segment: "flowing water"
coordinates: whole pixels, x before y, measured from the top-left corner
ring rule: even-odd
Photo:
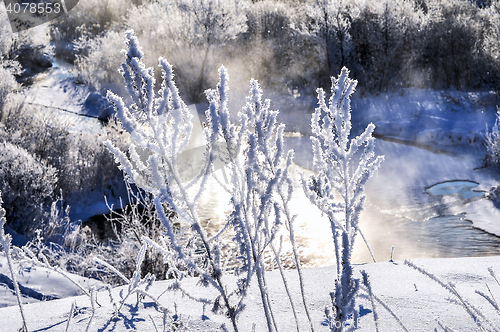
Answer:
[[[397,260],[425,257],[456,257],[493,255],[500,254],[500,238],[473,227],[465,212],[467,204],[484,198],[484,191],[477,188],[495,184],[495,175],[478,168],[479,158],[471,154],[455,155],[438,154],[415,147],[377,140],[377,154],[385,154],[385,161],[366,187],[367,199],[365,209],[361,214],[360,225],[373,251],[377,261],[386,261],[391,259],[391,250],[394,245],[393,259]],[[296,236],[305,266],[322,266],[335,264],[334,249],[329,221],[312,206],[304,195],[296,174],[291,210],[298,215],[295,224]],[[200,213],[205,220],[210,220],[212,229],[218,229],[224,221],[224,213],[229,213],[228,195],[223,195],[217,186],[209,186],[208,194],[203,196],[200,206]],[[286,147],[295,149],[296,153],[295,163],[291,173],[302,172],[307,176],[313,173],[312,156],[309,137],[291,133],[285,140]],[[372,262],[372,258],[362,238],[357,236],[353,258],[354,263],[363,263]],[[284,251],[288,250],[285,243]]]
[[[395,246],[393,258],[398,259],[424,257],[454,257],[496,255],[500,253],[500,238],[473,227],[465,212],[465,206],[478,199],[484,199],[484,192],[477,189],[480,183],[485,188],[495,184],[495,176],[482,169],[477,169],[481,162],[477,155],[471,154],[450,155],[438,154],[415,147],[377,140],[376,145],[377,154],[385,155],[385,161],[366,187],[367,202],[361,217],[360,225],[378,261],[386,261],[390,259],[392,246]],[[333,248],[328,222],[324,220],[316,222],[310,220],[307,227],[303,227],[302,239],[306,245],[311,244],[315,250],[309,252],[308,260],[311,265],[320,265],[333,264]],[[288,147],[298,150],[296,162],[303,167],[311,169],[312,154],[309,147],[309,137],[288,138]],[[362,239],[358,236],[353,257],[354,262],[363,263],[373,261]]]

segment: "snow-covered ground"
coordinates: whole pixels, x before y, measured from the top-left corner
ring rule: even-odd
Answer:
[[[70,297],[84,294],[80,287],[88,289],[93,286],[103,288],[104,284],[98,280],[86,278],[70,274],[71,280],[65,277],[61,274],[53,270],[47,268],[34,265],[32,262],[15,260],[14,268],[17,280],[21,287],[20,288],[22,295],[23,303],[32,303]],[[2,251],[0,255],[0,307],[17,305],[17,300],[12,288],[14,288],[5,255]],[[75,283],[81,285],[79,287]]]
[[[359,270],[365,270],[370,277],[373,293],[387,305],[409,331],[434,331],[438,322],[456,331],[475,331],[475,322],[458,303],[459,299],[430,279],[399,261],[355,265],[355,275],[359,277]],[[453,283],[461,297],[473,305],[495,326],[500,325],[500,315],[476,290],[496,298],[500,297],[500,286],[488,272],[490,266],[496,273],[500,273],[500,256],[494,257],[447,259],[414,259],[413,263],[433,274],[446,283]],[[130,296],[117,317],[113,317],[113,308],[107,290],[97,292],[97,305],[90,331],[122,331],[126,330],[149,331],[163,331],[163,314],[150,298],[145,298],[138,302],[136,296]],[[90,299],[86,295],[44,302],[38,302],[23,306],[29,331],[64,331],[72,304],[76,303],[76,309],[70,322],[68,331],[85,331],[92,314]],[[167,320],[167,331],[171,327],[172,317],[177,314],[178,320],[188,327],[185,331],[222,331],[219,327],[224,322],[228,323],[222,316],[213,314],[209,307],[192,301],[178,293],[164,292],[171,282],[155,282],[150,291],[168,311]],[[329,303],[329,292],[333,290],[333,283],[336,273],[333,267],[305,269],[306,296],[315,331],[329,331],[324,315],[324,309]],[[270,292],[277,322],[281,331],[296,331],[292,312],[278,272],[267,273]],[[246,309],[240,317],[241,331],[251,331],[255,323],[255,331],[265,331],[265,317],[259,302],[258,287],[251,287]],[[361,298],[355,303],[360,312],[358,323],[359,331],[374,331],[373,308],[368,299]],[[310,331],[309,326],[300,305],[300,295],[295,271],[286,271],[286,276],[292,290],[292,296],[298,311],[300,331]],[[2,320],[2,331],[15,331],[21,327],[20,313],[17,305],[0,309],[0,317],[10,317]],[[375,309],[379,318],[379,331],[402,331],[400,325],[386,309],[376,302]],[[195,279],[186,279],[183,285],[194,294],[210,298],[213,292],[197,287]],[[59,281],[52,274],[46,276],[42,273],[37,278],[41,289],[54,289]],[[119,298],[119,293],[125,286],[113,289],[112,293],[115,301]],[[29,276],[41,272],[23,272]],[[26,285],[26,279],[20,283]]]

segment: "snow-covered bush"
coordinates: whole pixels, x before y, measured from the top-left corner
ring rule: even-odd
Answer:
[[[302,175],[303,189],[310,200],[323,213],[329,217],[335,248],[337,274],[334,291],[330,293],[333,306],[325,311],[333,331],[350,331],[354,325],[349,323],[357,320],[358,314],[355,308],[355,299],[359,289],[359,280],[353,277],[351,259],[355,239],[358,232],[362,235],[359,225],[359,218],[365,202],[364,186],[373,173],[377,170],[383,160],[383,156],[375,156],[374,149],[374,140],[372,136],[375,126],[370,123],[361,135],[350,139],[351,129],[350,98],[355,89],[357,82],[349,78],[349,71],[344,67],[338,78],[332,78],[331,96],[327,106],[325,99],[325,93],[322,89],[318,89],[318,101],[319,105],[312,117],[311,126],[313,134],[311,138],[313,145],[313,163],[319,173],[306,180]]]
[[[500,109],[498,109],[497,114],[496,121],[490,132],[486,127],[485,141],[486,147],[486,163],[495,166],[500,166]]]
[[[117,83],[121,81],[121,77],[117,71],[120,63],[119,51],[124,43],[120,34],[114,31],[109,31],[98,37],[87,39],[82,39],[74,43],[77,49],[85,50],[76,55],[75,64],[79,70],[79,75],[78,79],[83,82],[92,86],[99,91],[103,85],[105,87],[111,83]]]
[[[26,31],[21,31],[14,34],[11,29],[5,6],[0,6],[0,34],[2,37],[0,41],[0,69],[8,69],[12,74],[24,76],[29,76],[44,70],[52,65],[46,53],[50,52],[49,44],[50,40],[47,27],[46,25],[41,25]],[[3,81],[0,85],[5,85]]]
[[[26,150],[7,142],[4,142],[0,144],[0,189],[3,193],[4,205],[6,212],[6,217],[10,225],[17,231],[24,234],[28,234],[34,231],[37,223],[41,220],[44,205],[49,205],[53,197],[57,181],[57,172],[54,168],[43,161],[38,160]]]
[[[0,61],[0,122],[1,120],[1,113],[7,98],[9,94],[18,88],[18,84],[15,79],[14,74],[20,72],[19,64],[15,62]]]
[[[70,132],[69,123],[52,116],[47,111],[26,103],[23,98],[12,98],[4,107],[0,114],[0,124],[2,128],[0,132],[0,141],[6,141],[26,150],[35,157],[53,167],[57,170],[58,176],[56,192],[62,191],[62,195],[67,199],[73,199],[80,194],[99,190],[104,193],[108,186],[121,187],[122,177],[113,160],[102,143],[106,139],[110,138],[114,141],[122,141],[125,145],[127,141],[126,136],[119,133],[112,123],[106,127],[106,133],[99,135],[87,133],[78,133]]]
[[[17,83],[14,76],[16,74],[20,74],[21,70],[19,63],[11,58],[9,54],[12,48],[14,41],[14,37],[11,31],[10,25],[6,14],[7,13],[0,9],[0,34],[2,37],[0,40],[0,113],[8,95],[18,87]]]
[[[88,41],[107,32],[120,28],[123,24],[128,11],[143,1],[127,0],[80,0],[74,8],[66,14],[59,17],[51,22],[50,31],[52,41],[55,46],[55,52],[57,56],[61,56],[71,62],[75,60],[77,55],[90,54],[92,49],[76,48],[71,44],[80,40]]]

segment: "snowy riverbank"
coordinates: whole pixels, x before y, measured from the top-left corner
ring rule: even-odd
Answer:
[[[437,327],[438,322],[458,331],[472,331],[475,323],[461,306],[451,302],[459,300],[434,281],[405,265],[401,261],[355,265],[355,276],[360,277],[359,271],[364,270],[368,273],[372,284],[373,293],[389,307],[409,331],[429,332]],[[416,259],[411,261],[446,282],[454,283],[459,294],[477,308],[495,327],[500,323],[500,314],[482,297],[474,292],[477,291],[500,298],[500,287],[488,272],[489,266],[500,275],[500,256],[493,257],[446,259]],[[163,314],[152,301],[146,298],[137,304],[135,295],[129,298],[117,318],[113,318],[113,310],[107,291],[102,290],[97,293],[98,304],[90,331],[121,331],[126,330],[151,331],[163,329]],[[24,305],[29,331],[63,331],[67,324],[68,316],[72,303],[76,303],[76,312],[70,323],[69,331],[85,331],[91,315],[91,303],[86,295]],[[177,312],[180,321],[188,326],[188,331],[217,331],[224,318],[211,313],[208,305],[204,310],[202,304],[196,303],[177,293],[167,292],[161,295],[171,282],[155,282],[150,293],[159,297],[159,301],[173,315]],[[327,331],[324,321],[324,308],[329,302],[329,292],[333,290],[334,267],[305,269],[306,295],[315,331]],[[293,316],[278,271],[267,273],[278,326],[284,331],[295,330]],[[240,318],[241,330],[250,332],[255,322],[257,331],[265,331],[265,319],[260,305],[257,287],[252,287],[247,302],[247,307]],[[25,274],[34,278],[29,283],[26,278],[20,283],[47,290],[54,296],[61,290],[56,274],[50,273],[41,278],[36,269]],[[374,331],[373,309],[368,299],[357,299],[356,307],[360,308],[359,331]],[[12,318],[2,322],[2,331],[16,331],[21,325],[19,310],[15,305],[0,309],[0,316]],[[383,331],[403,331],[398,322],[377,302],[374,307],[379,317],[379,327]],[[298,308],[300,298],[295,271],[285,271]],[[213,293],[195,286],[197,280],[186,279],[183,284],[193,293],[207,297]],[[310,331],[304,313],[299,310],[300,331]],[[112,292],[115,300],[119,298],[118,292],[125,287],[117,287]]]

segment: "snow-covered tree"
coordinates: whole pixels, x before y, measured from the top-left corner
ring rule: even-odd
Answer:
[[[322,89],[318,89],[318,105],[312,117],[311,124],[313,134],[311,138],[313,146],[313,163],[319,173],[306,180],[302,174],[302,182],[303,188],[310,201],[320,209],[329,219],[334,242],[337,268],[337,277],[335,281],[335,288],[331,294],[332,306],[325,311],[332,331],[347,331],[354,329],[354,325],[348,323],[356,320],[355,298],[359,288],[359,280],[354,278],[352,273],[351,258],[355,238],[358,232],[362,235],[359,225],[360,213],[363,209],[365,200],[364,187],[371,175],[376,171],[383,160],[383,156],[375,156],[373,133],[375,126],[370,123],[362,134],[354,138],[350,138],[351,130],[350,98],[355,89],[357,82],[349,78],[349,71],[344,67],[338,78],[332,78],[332,95],[327,106],[325,99],[325,93]]]
[[[310,27],[308,29],[310,34],[316,38],[318,43],[323,46],[325,52],[324,56],[328,72],[326,73],[328,77],[341,68],[345,66],[353,47],[350,30],[351,29],[352,15],[356,14],[352,9],[353,4],[348,0],[330,1],[332,0],[316,0],[316,3],[308,8],[308,15],[311,21]]]

